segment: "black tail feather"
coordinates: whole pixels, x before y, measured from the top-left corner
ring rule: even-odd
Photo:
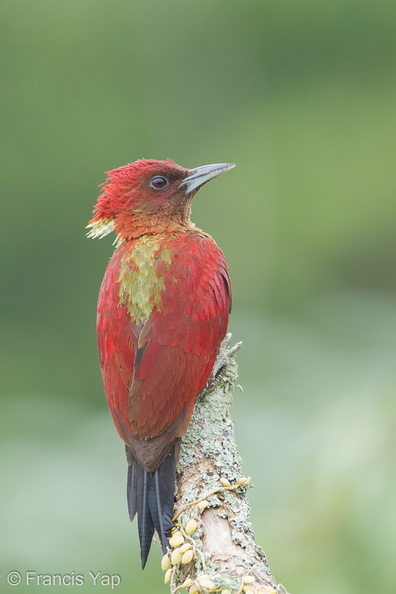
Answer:
[[[144,568],[150,551],[151,543],[155,530],[159,535],[163,552],[165,553],[173,524],[172,520],[173,514],[175,479],[175,451],[174,447],[156,471],[150,472],[145,470],[136,459],[132,459],[128,468],[127,495],[129,514],[132,521],[137,512],[138,520],[138,528],[141,552],[141,558],[142,568]]]
[[[135,464],[134,460],[130,458],[130,454],[127,448],[128,469],[127,476],[127,501],[129,516],[132,522],[137,512],[137,489],[132,487],[136,484],[137,479],[136,474]]]
[[[143,486],[139,485],[138,498],[138,528],[140,544],[142,569],[145,566],[150,549],[155,527],[150,508],[151,486],[152,478],[148,472],[142,469],[143,473]]]

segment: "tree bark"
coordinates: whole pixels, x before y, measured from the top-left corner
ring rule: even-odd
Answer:
[[[234,432],[234,423],[231,417],[231,403],[237,380],[237,363],[232,355],[227,364],[218,374],[213,387],[209,387],[197,401],[192,419],[187,432],[182,441],[177,473],[177,484],[175,510],[176,514],[176,529],[170,541],[170,553],[162,559],[162,566],[165,571],[165,583],[170,583],[171,594],[177,591],[193,593],[220,592],[227,594],[253,593],[258,594],[287,594],[286,589],[275,581],[264,553],[255,542],[246,494],[251,480],[242,475],[241,458],[237,451]],[[224,348],[230,352],[227,342]]]

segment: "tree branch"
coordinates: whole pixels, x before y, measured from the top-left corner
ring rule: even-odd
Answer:
[[[176,529],[170,541],[170,552],[162,559],[162,567],[165,572],[165,583],[170,583],[171,593],[188,590],[189,594],[210,592],[264,594],[288,594],[282,584],[276,584],[263,551],[255,542],[246,494],[251,479],[242,476],[241,459],[237,451],[231,409],[232,398],[237,379],[237,364],[232,356],[218,374],[214,387],[209,387],[196,403],[194,414],[186,434],[183,438],[177,471],[176,512]],[[228,343],[223,343],[222,350],[229,351]]]

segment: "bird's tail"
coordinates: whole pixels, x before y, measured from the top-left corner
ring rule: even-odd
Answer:
[[[137,512],[138,520],[138,530],[140,543],[142,568],[145,568],[155,529],[160,537],[163,553],[165,553],[173,524],[172,520],[173,514],[175,482],[175,446],[170,452],[156,471],[150,472],[144,469],[134,457],[129,459],[127,486],[127,497],[129,514],[132,522]]]

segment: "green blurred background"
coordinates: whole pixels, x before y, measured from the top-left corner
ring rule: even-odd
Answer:
[[[33,588],[7,586],[6,574],[11,570],[85,575],[86,585],[67,589],[95,593],[87,572],[122,575],[117,592],[165,593],[157,546],[144,573],[140,570],[136,528],[126,518],[124,450],[107,413],[97,362],[95,335],[95,300],[106,263],[112,252],[112,239],[88,242],[83,233],[105,171],[142,157],[170,158],[187,167],[225,161],[237,162],[238,167],[197,194],[192,219],[215,237],[227,256],[233,281],[234,303],[231,330],[244,345],[239,357],[242,392],[235,395],[236,432],[246,472],[256,485],[249,493],[257,539],[266,551],[274,575],[294,594],[395,593],[396,510],[395,475],[396,244],[396,164],[396,5],[395,1],[189,0],[4,0],[0,6],[2,243],[1,412],[0,592],[25,592]],[[66,589],[34,586],[36,592]]]

